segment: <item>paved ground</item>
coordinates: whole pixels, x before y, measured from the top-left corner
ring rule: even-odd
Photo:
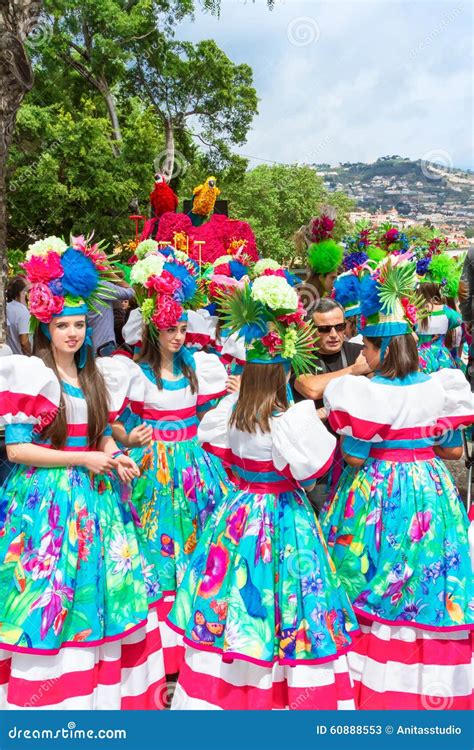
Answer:
[[[466,501],[467,488],[467,484],[468,470],[465,465],[465,461],[464,456],[461,460],[457,461],[447,461],[446,464],[448,468],[453,475],[457,485],[462,498]]]

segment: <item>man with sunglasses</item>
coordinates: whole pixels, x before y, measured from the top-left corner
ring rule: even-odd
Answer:
[[[326,415],[323,404],[323,393],[330,381],[346,374],[359,375],[369,375],[370,369],[362,353],[362,346],[345,340],[346,321],[343,307],[332,298],[322,298],[315,308],[312,317],[318,333],[316,371],[314,375],[306,375],[291,379],[295,401],[306,399],[314,399],[319,417],[325,421]],[[342,466],[342,456],[339,451],[336,455],[334,465],[328,475],[317,480],[315,488],[307,494],[316,510],[320,510],[340,474]]]

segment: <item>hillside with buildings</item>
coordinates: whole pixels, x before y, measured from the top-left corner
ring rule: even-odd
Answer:
[[[429,223],[443,231],[459,246],[467,246],[469,237],[474,233],[474,173],[447,167],[421,160],[414,161],[398,156],[385,156],[372,163],[344,163],[334,167],[327,164],[314,164],[329,190],[342,190],[356,201],[357,208],[353,218],[370,218],[377,222],[393,221],[402,226],[423,223]]]

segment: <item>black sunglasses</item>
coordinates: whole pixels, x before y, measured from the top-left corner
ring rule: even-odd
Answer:
[[[345,322],[334,325],[325,325],[317,326],[317,330],[319,333],[326,334],[330,333],[333,328],[336,332],[342,332],[345,330],[346,324]]]

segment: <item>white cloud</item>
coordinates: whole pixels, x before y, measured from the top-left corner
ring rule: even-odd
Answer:
[[[446,151],[456,166],[472,167],[471,50],[472,7],[462,0],[402,2],[358,0],[354,2],[277,1],[271,13],[263,0],[254,3],[237,0],[223,0],[220,19],[198,13],[193,24],[187,22],[178,29],[177,37],[194,41],[213,37],[233,61],[250,63],[254,71],[255,85],[260,98],[259,111],[242,152],[268,161],[307,162],[371,161],[382,155],[397,153],[416,159],[435,149]]]

